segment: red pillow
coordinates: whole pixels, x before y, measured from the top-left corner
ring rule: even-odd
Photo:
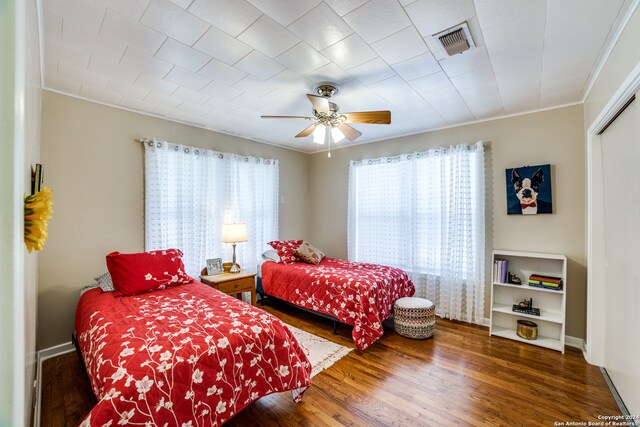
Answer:
[[[194,280],[184,272],[184,265],[182,261],[182,252],[177,249],[168,249],[155,251],[129,254],[122,254],[118,252],[109,253],[106,257],[106,262],[117,296],[122,295],[129,296],[161,289],[172,286],[190,283]]]
[[[283,264],[288,264],[300,261],[299,257],[295,253],[299,246],[302,244],[303,240],[289,240],[287,241],[272,241],[268,243],[271,247],[276,250]]]

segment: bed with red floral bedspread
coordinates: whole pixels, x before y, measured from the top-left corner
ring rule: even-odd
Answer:
[[[214,426],[222,424],[248,405],[261,397],[276,392],[291,391],[297,402],[310,384],[310,363],[289,329],[276,317],[198,282],[188,284],[128,297],[115,297],[114,293],[93,289],[82,295],[77,308],[75,323],[78,343],[98,403],[83,422],[83,426],[123,425]]]
[[[374,264],[359,263],[326,257],[317,265],[298,262],[290,264],[279,263],[268,261],[262,264],[262,286],[265,293],[303,308],[332,316],[344,323],[353,326],[352,337],[358,349],[364,350],[382,336],[383,332],[382,322],[391,314],[394,302],[399,298],[413,295],[416,289],[405,271],[396,268]]]

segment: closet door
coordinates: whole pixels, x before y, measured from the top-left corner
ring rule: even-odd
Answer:
[[[602,134],[602,148],[605,230],[606,277],[605,290],[606,298],[602,303],[606,319],[605,330],[606,336],[605,367],[627,408],[631,414],[640,414],[640,239],[640,100],[636,99],[618,116]]]

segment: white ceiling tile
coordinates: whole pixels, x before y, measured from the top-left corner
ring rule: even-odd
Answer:
[[[240,80],[247,75],[247,74],[239,70],[234,67],[214,58],[198,72],[200,74],[214,80],[227,85],[232,85]]]
[[[131,84],[138,78],[140,72],[123,67],[114,62],[105,60],[97,56],[92,56],[89,65],[88,70],[95,73],[104,75],[118,80],[119,81]]]
[[[491,63],[486,48],[484,46],[468,50],[464,52],[444,59],[438,62],[447,75],[451,77],[469,72],[478,69],[490,67]]]
[[[304,42],[301,42],[275,59],[297,73],[304,74],[311,72],[322,67],[331,61],[316,50]]]
[[[50,12],[43,15],[43,34],[45,39],[48,40],[60,42],[62,41],[62,30],[63,20],[62,16],[54,12]]]
[[[65,21],[63,27],[62,39],[64,43],[87,51],[92,54],[97,55],[107,60],[115,62],[119,61],[125,51],[127,45],[123,42],[102,36],[96,32],[88,30],[82,26],[70,21]]]
[[[346,71],[362,83],[366,85],[380,81],[396,75],[395,71],[391,68],[381,58],[377,58]]]
[[[377,42],[372,44],[373,49],[389,64],[393,64],[410,59],[428,52],[426,44],[424,40],[412,25],[400,31]]]
[[[430,107],[424,99],[399,76],[395,76],[385,80],[369,85],[369,88],[394,105],[398,108],[407,111],[424,108],[426,109],[430,109]]]
[[[352,68],[374,59],[377,55],[369,46],[365,41],[356,34],[350,36],[321,51],[321,53],[331,59],[335,64],[344,69]]]
[[[432,104],[435,111],[440,115],[450,124],[459,124],[469,122],[475,119],[473,115],[459,95],[436,104]]]
[[[255,96],[263,96],[272,92],[276,90],[278,87],[276,84],[270,81],[265,81],[255,77],[249,75],[232,86],[244,92],[248,92]]]
[[[491,66],[487,66],[467,73],[451,77],[450,80],[464,99],[468,99],[487,98],[495,95],[499,93],[497,83]]]
[[[97,0],[101,3],[117,11],[122,14],[127,16],[137,21],[141,18],[150,0]]]
[[[82,26],[86,29],[94,30],[100,27],[106,10],[106,6],[102,4],[92,0],[74,1],[76,0],[49,0],[41,2],[46,13],[53,12],[64,18],[65,21],[70,21]]]
[[[317,50],[321,50],[343,39],[354,32],[326,3],[322,2],[308,13],[287,27],[289,30]],[[321,16],[321,23],[317,22]]]
[[[300,41],[297,37],[268,16],[262,15],[259,19],[254,22],[248,29],[238,36],[238,39],[250,46],[269,56],[276,57],[292,47]],[[266,33],[270,36],[265,37]]]
[[[409,84],[415,89],[420,92],[428,92],[442,89],[446,87],[454,88],[452,84],[446,73],[442,72],[438,72],[420,78],[409,81]]]
[[[59,62],[58,69],[58,77],[64,79],[71,81],[79,81],[80,83],[102,88],[105,87],[108,82],[108,77],[98,74],[66,64],[62,62]]]
[[[269,82],[275,84],[282,93],[289,93],[304,90],[310,90],[314,85],[310,80],[289,69],[287,69],[267,80]]]
[[[211,111],[210,116],[222,116],[237,109],[238,107],[237,105],[223,100],[218,98],[212,98],[203,105]]]
[[[194,0],[188,10],[195,15],[198,16],[221,30],[235,37],[245,30],[263,14],[257,9],[245,0]]]
[[[372,43],[397,32],[412,24],[404,10],[396,0],[372,0],[342,17],[367,43]]]
[[[224,32],[214,27],[210,27],[208,31],[204,34],[202,38],[195,43],[193,47],[226,63],[232,65],[245,56],[252,50],[252,48]]]
[[[340,111],[344,112],[353,111],[362,111],[385,110],[391,109],[391,104],[368,87],[359,82],[358,80],[353,79],[341,85],[341,89],[336,98],[340,106]]]
[[[364,4],[369,0],[324,0],[339,16],[343,16]]]
[[[194,104],[203,104],[211,98],[209,96],[198,91],[189,89],[184,87],[180,87],[170,96],[176,99]]]
[[[149,90],[144,88],[115,80],[112,78],[107,85],[106,89],[122,95],[142,100],[144,98],[149,94]]]
[[[321,0],[298,0],[294,1],[280,0],[249,0],[249,2],[283,26],[287,26],[308,12],[321,2]]]
[[[201,105],[192,104],[188,102],[184,102],[184,103],[180,105],[177,109],[191,115],[203,116],[209,113],[210,111],[208,108]]]
[[[78,95],[80,91],[81,87],[81,82],[75,80],[71,80],[54,76],[51,76],[47,73],[45,76],[44,84],[45,88],[55,89],[62,92],[74,95]]]
[[[48,40],[45,42],[44,51],[47,60],[57,61],[61,61],[81,69],[86,69],[89,63],[90,55],[87,51],[83,50],[58,42],[52,40]]]
[[[111,9],[108,8],[100,32],[103,35],[120,41],[126,44],[137,48],[145,52],[151,56],[158,50],[165,40],[166,36],[145,26],[134,20]]]
[[[144,101],[154,104],[158,106],[163,106],[167,108],[175,108],[184,102],[183,100],[166,95],[161,93],[157,93],[152,91],[145,97]]]
[[[269,104],[271,100],[268,96],[266,97],[258,97],[253,95],[249,93],[244,93],[231,101],[240,107],[247,108],[252,110],[256,110],[260,109]]]
[[[120,62],[121,66],[128,68],[160,78],[164,77],[173,67],[173,65],[159,59],[150,56],[129,46],[125,52]]]
[[[121,99],[122,99],[123,95],[114,92],[109,90],[106,90],[100,87],[93,86],[87,83],[83,83],[80,91],[80,95],[86,98],[102,102],[109,104],[119,104]]]
[[[506,23],[530,12],[538,8],[545,6],[547,2],[546,0],[510,0],[506,2],[493,0],[476,0],[474,1],[481,28],[484,29],[491,28]],[[556,3],[566,3],[566,0],[564,0]]]
[[[211,80],[208,78],[201,75],[184,69],[176,66],[164,77],[165,80],[190,89],[196,90],[196,91],[201,89],[208,84]]]
[[[172,107],[168,107],[163,105],[159,105],[159,106],[155,108],[153,112],[154,114],[166,117],[170,119],[179,120],[184,113],[178,111],[176,108]]]
[[[219,98],[227,101],[237,97],[243,93],[241,90],[223,84],[215,81],[213,81],[203,88],[200,92],[207,95],[211,97]]]
[[[418,0],[404,7],[407,13],[413,22],[420,34],[424,37],[431,36],[461,23],[475,16],[475,10],[473,0]]]
[[[179,6],[184,9],[186,9],[190,6],[193,1],[194,0],[169,0],[173,3]]]
[[[442,69],[431,53],[426,53],[396,64],[393,64],[392,67],[397,73],[407,81],[412,80],[442,71]]]
[[[543,46],[546,17],[546,8],[542,7],[534,10],[498,26],[483,30],[485,43],[490,55],[493,60],[493,55],[503,50],[514,51],[520,50],[524,46],[528,47],[529,54],[534,54],[532,49],[535,45],[539,51],[538,56],[541,56]]]
[[[304,76],[316,84],[325,81],[330,81],[334,82],[338,84],[342,84],[352,79],[352,76],[339,67],[333,63],[330,63]]]
[[[165,34],[191,47],[206,31],[210,25],[206,22],[167,0],[151,0],[140,22]]]
[[[146,89],[154,93],[161,95],[169,95],[174,92],[178,89],[178,85],[146,74],[141,74],[138,78],[134,83],[135,85]]]
[[[165,42],[155,55],[155,57],[194,72],[200,69],[212,59],[211,57],[201,52],[183,44],[168,37]]]
[[[417,0],[399,0],[401,5],[403,6],[403,7],[408,5],[416,1]]]
[[[283,71],[286,68],[282,64],[256,50],[254,50],[249,54],[235,64],[235,67],[260,79],[265,80]]]

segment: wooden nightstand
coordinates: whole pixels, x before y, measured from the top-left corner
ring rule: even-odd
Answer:
[[[237,296],[244,292],[251,292],[251,304],[255,306],[256,302],[255,272],[242,270],[238,273],[227,273],[216,275],[206,276],[208,275],[201,275],[200,279],[203,283],[229,295],[235,295]]]

